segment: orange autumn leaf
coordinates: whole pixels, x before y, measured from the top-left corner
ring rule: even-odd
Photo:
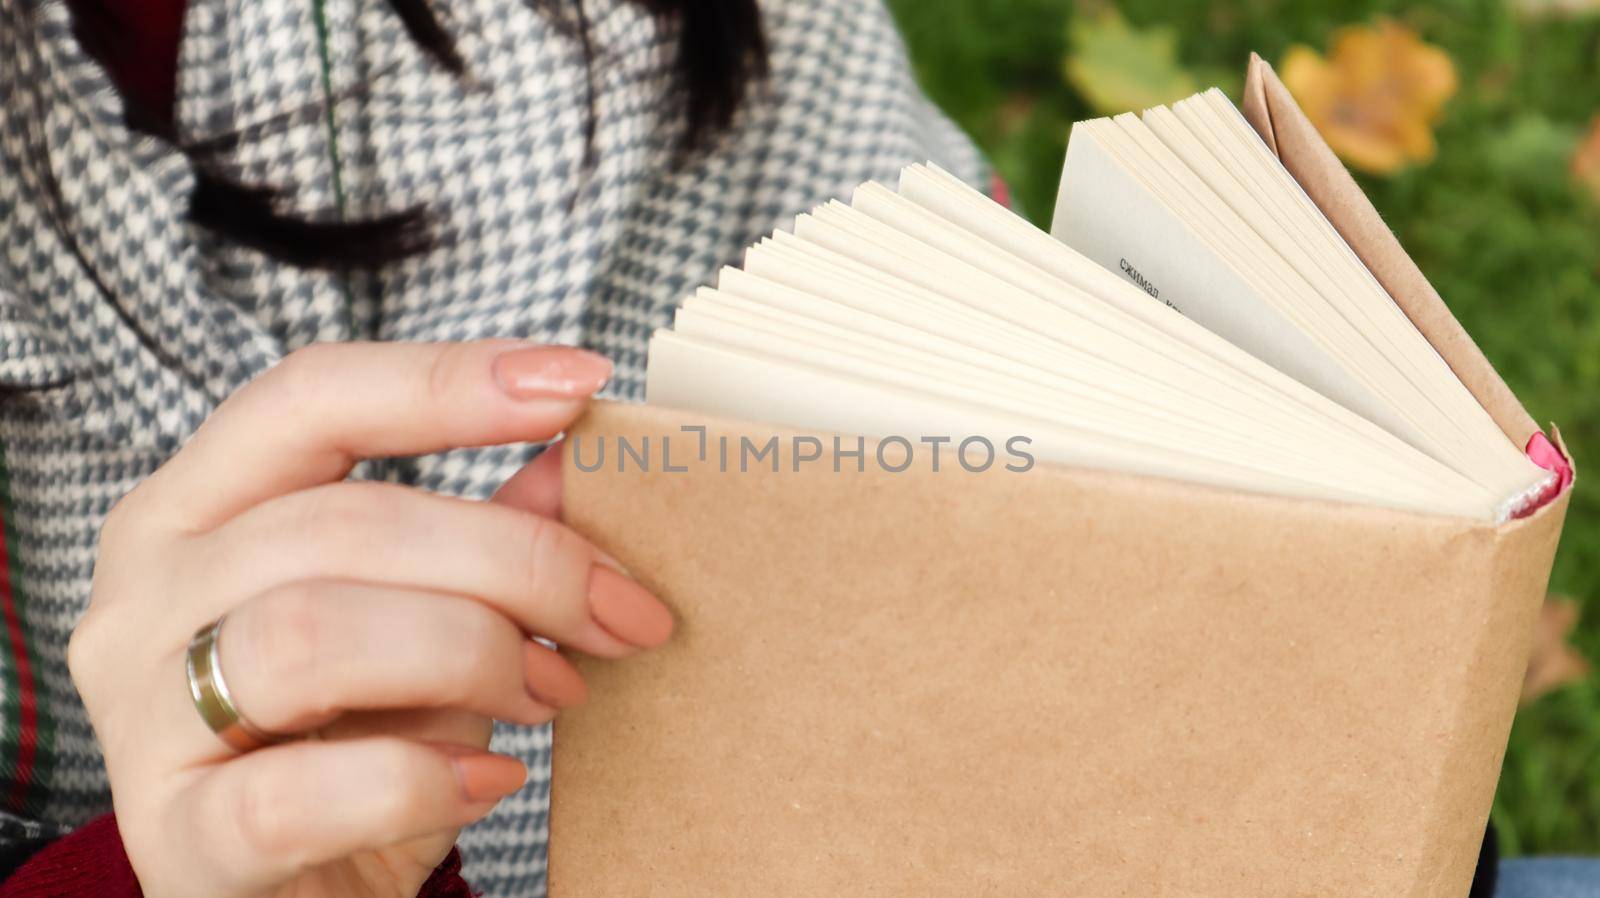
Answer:
[[[1373,26],[1347,26],[1336,33],[1327,57],[1306,46],[1291,46],[1278,69],[1284,82],[1333,150],[1350,165],[1372,173],[1387,174],[1410,164],[1431,160],[1437,151],[1432,130],[1445,103],[1457,92],[1457,77],[1452,60],[1441,48],[1424,43],[1412,29],[1391,20],[1381,20]]]
[[[1585,136],[1580,142],[1572,157],[1571,170],[1573,176],[1581,186],[1585,188],[1596,201],[1600,203],[1600,116],[1597,116],[1591,124]]]
[[[1546,694],[1569,684],[1580,682],[1590,673],[1589,662],[1567,641],[1579,618],[1579,606],[1571,599],[1552,596],[1544,603],[1536,626],[1532,651],[1522,691],[1522,703],[1527,704]]]

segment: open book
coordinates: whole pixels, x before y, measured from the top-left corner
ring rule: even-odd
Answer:
[[[1558,431],[1547,438],[1448,311],[1267,64],[1252,56],[1241,115],[1217,94],[1074,128],[1053,237],[927,165],[803,216],[683,305],[674,327],[653,337],[646,404],[595,402],[564,442],[562,519],[660,595],[682,624],[666,647],[619,662],[574,658],[597,700],[558,719],[552,749],[549,892],[557,898],[864,895],[1357,896],[1460,898],[1470,885],[1574,476]]]
[[[790,427],[880,437],[894,435],[924,451],[952,450],[969,436],[995,446],[1020,445],[1041,461],[1116,470],[1278,495],[1353,502],[1496,521],[1515,516],[1546,489],[1552,478],[1509,440],[1227,99],[1214,89],[1167,107],[1081,123],[1072,132],[1052,235],[1046,234],[933,165],[909,167],[895,190],[873,182],[858,188],[849,204],[829,202],[749,250],[744,263],[685,301],[673,324],[651,340],[647,391],[650,404]]]

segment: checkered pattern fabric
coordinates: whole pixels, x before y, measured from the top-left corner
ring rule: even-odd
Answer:
[[[926,158],[984,184],[975,150],[918,94],[888,13],[869,0],[771,0],[764,9],[774,68],[725,136],[678,167],[671,163],[682,129],[683,90],[673,77],[674,27],[625,0],[587,0],[595,65],[587,69],[571,18],[514,0],[445,0],[435,5],[468,62],[466,79],[442,71],[410,42],[386,4],[353,0],[191,0],[181,53],[177,123],[186,140],[240,131],[247,136],[223,160],[240,178],[288,188],[302,209],[360,216],[426,202],[441,221],[437,248],[380,272],[343,276],[292,269],[186,224],[190,167],[170,146],[125,130],[117,94],[72,37],[67,11],[58,0],[0,0],[0,448],[4,550],[0,581],[10,638],[0,654],[0,780],[8,789],[0,839],[69,829],[110,808],[103,763],[63,660],[68,636],[88,598],[98,527],[110,506],[169,456],[224,397],[295,348],[329,339],[454,340],[506,335],[592,347],[616,360],[611,396],[640,398],[648,333],[668,322],[677,301],[765,233],[813,205]],[[550,732],[502,726],[494,746],[530,762],[531,784],[462,836],[469,880],[489,896],[543,895]],[[370,474],[456,495],[484,497],[533,453],[528,447],[466,451],[370,466]],[[584,123],[593,97],[598,165],[584,173]]]

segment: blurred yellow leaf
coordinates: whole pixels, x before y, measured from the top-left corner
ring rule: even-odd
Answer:
[[[1113,7],[1077,14],[1069,28],[1069,54],[1064,65],[1067,79],[1097,112],[1109,114],[1140,110],[1181,99],[1197,92],[1195,80],[1176,60],[1176,33],[1171,27],[1133,28]]]
[[[1544,604],[1536,627],[1532,652],[1522,691],[1522,703],[1527,704],[1548,693],[1569,684],[1580,682],[1589,674],[1590,664],[1566,641],[1578,622],[1579,608],[1576,602],[1569,598],[1550,596]]]
[[[1327,57],[1301,44],[1290,48],[1279,67],[1281,78],[1328,143],[1349,164],[1372,173],[1387,174],[1412,163],[1430,161],[1437,152],[1432,129],[1445,102],[1457,91],[1457,78],[1453,62],[1442,49],[1422,42],[1414,30],[1390,20],[1381,20],[1373,26],[1347,26],[1336,33]]]
[[[1596,116],[1586,134],[1580,141],[1571,161],[1571,171],[1578,183],[1587,189],[1596,201],[1600,201],[1600,116]]]

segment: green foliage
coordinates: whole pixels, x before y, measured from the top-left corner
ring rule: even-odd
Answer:
[[[1117,5],[1132,27],[1171,29],[1181,71],[1235,93],[1250,50],[1276,62],[1293,42],[1324,50],[1335,29],[1386,15],[1405,21],[1452,56],[1462,83],[1438,127],[1439,155],[1433,163],[1381,179],[1361,179],[1374,203],[1535,418],[1558,423],[1581,468],[1600,472],[1600,207],[1574,183],[1567,164],[1581,133],[1600,111],[1600,17],[1528,19],[1511,0],[1438,0],[1427,5],[1361,0],[1208,0],[1128,0]],[[888,0],[904,28],[917,72],[932,97],[977,138],[1029,217],[1048,224],[1070,123],[1096,113],[1064,74],[1074,22],[1103,12],[1099,5],[1077,9],[1071,0]],[[1600,680],[1599,676],[1546,697],[1519,713],[1494,811],[1509,853],[1600,852]],[[1585,656],[1600,663],[1600,475],[1589,473],[1574,498],[1551,587],[1585,604],[1575,641]]]

